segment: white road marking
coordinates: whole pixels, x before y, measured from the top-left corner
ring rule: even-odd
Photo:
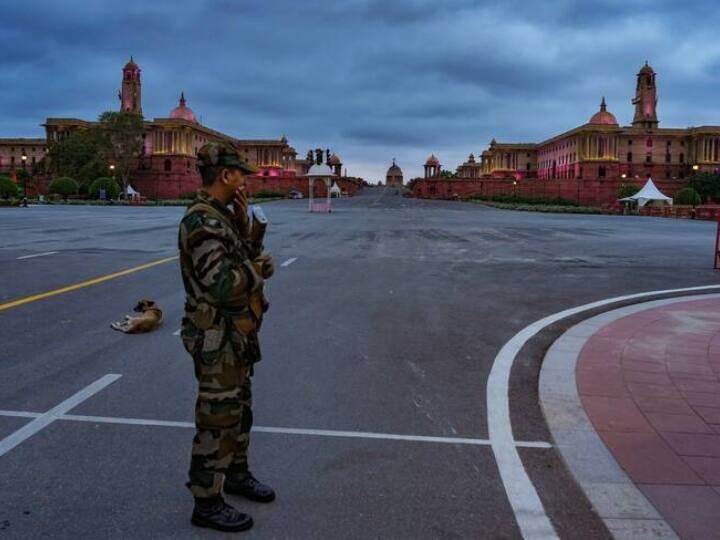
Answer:
[[[0,441],[0,456],[5,454],[17,446],[61,417],[66,413],[101,390],[121,377],[119,374],[107,374],[62,402],[47,412],[40,414],[33,420],[21,428],[11,434]]]
[[[286,267],[288,266],[297,260],[297,257],[293,257],[295,258],[291,258],[281,264],[282,267]]]
[[[19,257],[15,260],[21,260],[28,259],[45,256],[54,254],[59,253],[56,251],[50,251],[52,252],[47,252],[43,253],[28,255]]]
[[[535,488],[526,471],[517,451],[518,444],[513,437],[509,401],[509,377],[515,358],[524,345],[533,337],[546,327],[565,318],[579,314],[586,311],[620,302],[667,294],[720,289],[718,285],[645,292],[602,300],[565,310],[546,317],[527,326],[504,345],[495,358],[487,383],[487,406],[489,438],[507,496],[515,515],[516,521],[524,538],[533,539],[558,539],[557,534],[546,513]]]
[[[181,332],[181,329],[179,329],[174,332],[173,333],[174,336],[179,336]]]
[[[486,439],[473,438],[428,436],[370,432],[310,429],[278,427],[254,426],[251,431],[265,433],[350,438],[390,440],[485,446],[490,445],[490,441]],[[149,419],[97,416],[65,414],[57,417],[56,420],[98,423],[147,426],[187,428],[195,428],[194,423],[190,422],[172,421]],[[42,414],[33,412],[0,410],[0,416],[31,418],[41,418]],[[549,449],[553,445],[542,441],[517,441],[516,443],[519,447]]]

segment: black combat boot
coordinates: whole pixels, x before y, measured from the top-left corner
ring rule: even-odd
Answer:
[[[272,502],[275,498],[275,492],[271,487],[259,482],[249,471],[243,474],[227,475],[224,484],[224,492],[230,494],[243,496],[253,501],[260,502]]]
[[[231,506],[227,504],[221,496],[209,498],[196,498],[193,512],[191,520],[194,525],[229,532],[237,532],[246,530],[252,527],[253,521],[249,515],[240,512]]]

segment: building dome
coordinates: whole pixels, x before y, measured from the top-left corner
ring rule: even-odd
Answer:
[[[591,118],[589,122],[590,124],[605,125],[617,125],[618,123],[615,117],[612,113],[608,112],[606,106],[605,99],[603,96],[599,111],[594,114]]]
[[[394,176],[401,176],[403,175],[402,171],[400,167],[396,165],[394,158],[393,160],[393,164],[389,168],[387,171],[386,175],[387,177]]]
[[[186,102],[183,91],[181,94],[179,106],[172,110],[169,117],[175,119],[180,119],[195,123],[198,123],[194,113],[190,108],[186,106]]]
[[[425,164],[427,166],[440,166],[440,163],[437,157],[435,157],[433,153],[427,160]]]
[[[333,166],[342,165],[342,163],[340,159],[337,155],[333,153],[327,161],[327,165]]]
[[[387,171],[386,176],[386,185],[390,187],[403,187],[403,175],[402,171],[393,158],[393,162]]]

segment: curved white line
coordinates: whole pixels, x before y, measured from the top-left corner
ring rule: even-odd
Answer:
[[[533,337],[547,326],[565,318],[590,310],[615,303],[660,295],[720,289],[720,284],[687,288],[645,292],[602,300],[575,307],[553,314],[531,324],[520,331],[504,345],[495,358],[487,383],[487,406],[489,439],[508,498],[523,537],[530,539],[557,539],[558,535],[546,513],[537,492],[522,463],[513,437],[509,403],[509,377],[515,358],[524,345]]]

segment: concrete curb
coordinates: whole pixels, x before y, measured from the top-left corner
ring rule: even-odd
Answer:
[[[541,368],[539,384],[540,404],[556,446],[564,462],[613,536],[618,539],[678,539],[677,535],[625,473],[601,440],[591,423],[581,403],[576,384],[576,366],[580,352],[591,336],[613,321],[648,309],[686,301],[714,298],[720,298],[720,294],[704,294],[678,297],[635,304],[612,310],[590,318],[572,327],[554,342],[546,354]]]

